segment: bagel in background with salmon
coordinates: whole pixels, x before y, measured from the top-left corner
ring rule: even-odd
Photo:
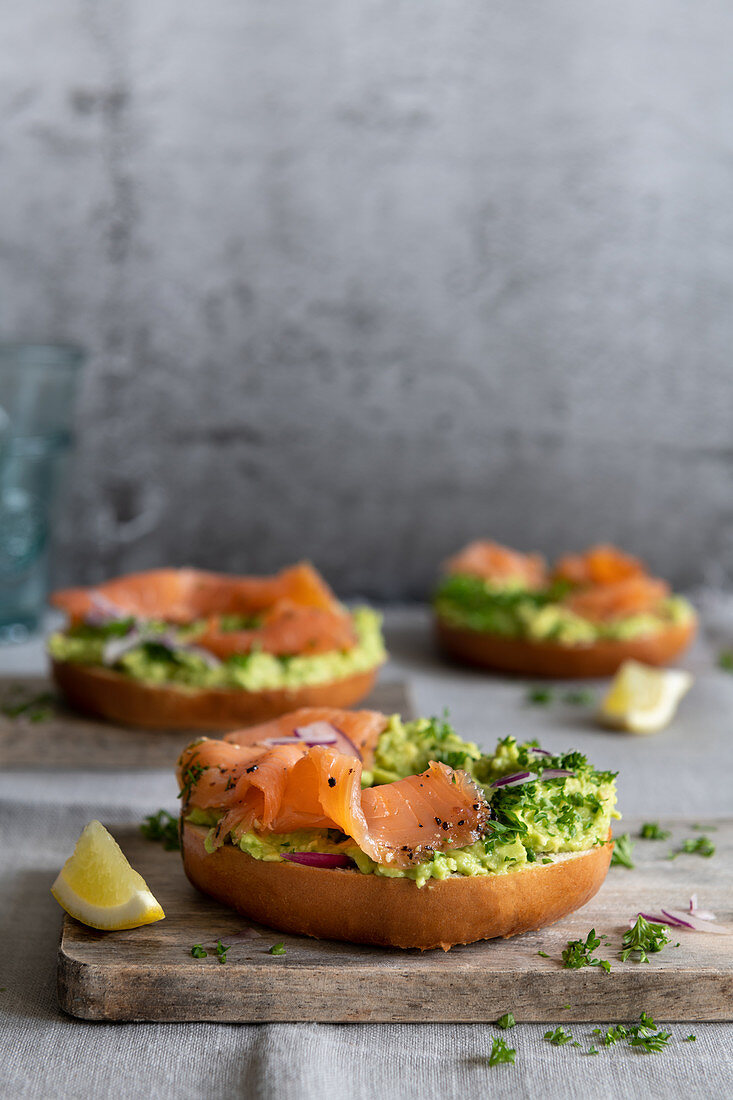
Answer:
[[[404,948],[427,949],[516,934],[548,925],[584,905],[600,889],[611,859],[610,824],[616,813],[615,773],[596,771],[579,752],[556,754],[506,736],[489,755],[460,737],[445,720],[423,719],[407,722],[377,712],[306,708],[266,724],[229,734],[221,740],[202,738],[188,746],[179,759],[177,772],[181,801],[181,848],[185,872],[195,887],[251,919],[287,933]]]
[[[650,575],[639,560],[609,545],[596,545],[584,553],[565,556],[550,570],[541,555],[520,553],[490,541],[477,540],[445,563],[445,574],[433,597],[437,640],[444,651],[460,661],[492,669],[536,677],[583,678],[613,675],[624,661],[631,658],[649,665],[664,665],[675,659],[690,643],[696,630],[696,614],[686,598],[671,593],[668,583]]]
[[[152,728],[216,730],[264,721],[300,706],[352,706],[368,694],[386,657],[379,614],[364,606],[347,611],[312,565],[302,562],[269,577],[230,576],[191,569],[160,569],[121,577],[97,586],[56,591],[50,602],[68,614],[68,627],[48,640],[54,681],[75,708],[119,723]]]

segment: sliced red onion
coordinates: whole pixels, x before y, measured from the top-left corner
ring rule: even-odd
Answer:
[[[288,746],[294,745],[302,747],[311,747],[321,745],[333,745],[332,741],[328,741],[310,740],[306,741],[297,737],[280,737],[278,738],[267,738],[262,743],[270,747],[281,746],[281,745]]]
[[[361,752],[355,743],[342,731],[337,728],[338,742],[341,747],[341,750],[344,754],[353,756],[360,761],[363,761],[363,757]]]
[[[115,621],[120,621],[134,617],[115,604],[109,598],[99,591],[92,591],[90,595],[91,607],[84,616],[85,624],[92,626],[102,626]]]
[[[527,782],[536,780],[537,776],[530,772],[521,772],[506,776],[495,781],[490,785],[494,788],[498,788],[519,785]]]
[[[716,915],[710,911],[701,909],[698,908],[697,895],[693,894],[690,899],[689,908],[689,912],[694,915],[703,920],[717,920]]]
[[[529,751],[534,755],[550,757],[554,756],[555,754],[547,750],[540,748],[536,747],[532,747]]]
[[[268,738],[263,742],[269,746],[303,744],[311,747],[322,745],[337,747],[339,752],[362,760],[362,754],[352,740],[342,731],[326,721],[319,721],[295,729],[293,737]]]
[[[661,909],[661,916],[642,912],[636,914],[651,922],[668,926],[678,929],[683,929],[706,933],[729,934],[729,929],[711,923],[708,919],[702,919],[686,911],[672,909],[668,910]],[[629,922],[630,928],[636,923],[634,918]]]
[[[104,645],[102,655],[102,664],[109,666],[116,664],[126,653],[142,644],[146,639],[145,632],[135,625],[127,634],[121,637],[108,639]]]
[[[166,633],[158,633],[135,626],[129,633],[122,637],[109,639],[104,645],[102,658],[103,664],[110,666],[114,665],[128,652],[148,642],[158,644],[174,654],[178,652],[185,652],[197,657],[206,663],[210,667],[218,667],[221,663],[218,658],[207,650],[197,646],[182,642],[173,635]]]
[[[294,736],[308,742],[313,742],[319,744],[335,744],[338,740],[339,731],[330,723],[326,721],[317,721],[307,725],[294,728]]]
[[[663,916],[647,913],[640,912],[635,916],[637,917],[641,916],[646,921],[657,924],[670,925],[671,922]],[[636,922],[636,918],[632,918],[629,922],[629,927],[633,927]]]
[[[531,782],[538,780],[547,780],[557,778],[573,777],[575,773],[565,769],[547,768],[539,776],[531,772],[522,772],[500,778],[490,785],[494,788],[499,788],[519,785],[524,783]]]
[[[675,923],[676,926],[684,927],[694,931],[718,934],[728,934],[728,929],[715,924],[708,919],[701,919],[697,914],[693,914],[685,911],[673,909],[667,910],[661,909],[664,916]]]
[[[281,857],[285,860],[304,865],[327,869],[344,868],[352,866],[353,862],[349,857],[341,853],[298,852],[286,853],[282,852]]]
[[[218,667],[221,662],[212,652],[202,647],[180,641],[175,635],[165,634],[161,635],[153,634],[144,640],[159,644],[174,654],[178,652],[185,653],[198,658],[212,668]]]

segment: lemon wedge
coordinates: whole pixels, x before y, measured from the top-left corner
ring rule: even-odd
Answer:
[[[608,693],[601,703],[600,718],[606,725],[638,734],[656,733],[666,727],[673,717],[680,701],[693,684],[693,677],[685,671],[654,668],[633,660],[627,660],[622,664],[612,682]]]
[[[94,820],[85,826],[78,840],[74,851],[59,873],[51,889],[53,896],[69,914],[90,927],[105,930],[119,930],[137,927],[163,919],[165,914],[140,874],[132,868],[116,841],[99,821]]]

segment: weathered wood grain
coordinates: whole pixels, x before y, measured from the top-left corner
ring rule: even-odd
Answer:
[[[258,926],[253,937],[231,947],[226,965],[219,964],[214,953],[199,961],[189,955],[193,943],[214,944],[219,936],[225,944],[247,925],[241,917],[196,892],[183,876],[179,854],[165,851],[131,831],[117,837],[166,910],[166,919],[152,926],[118,933],[97,933],[66,917],[62,932],[58,968],[59,1002],[67,1012],[87,1019],[178,1021],[492,1021],[508,1010],[520,1021],[618,1021],[635,1019],[643,1009],[659,1020],[733,1020],[733,937],[673,932],[673,943],[645,964],[618,960],[618,947],[629,920],[640,909],[653,912],[660,906],[686,907],[691,892],[733,929],[733,821],[717,821],[714,858],[685,854],[670,862],[665,856],[691,833],[690,823],[666,822],[674,835],[666,842],[637,841],[635,871],[613,866],[601,892],[585,908],[547,929],[512,939],[455,947],[449,953],[388,950],[289,936]],[[595,967],[572,971],[561,968],[560,953],[568,940],[586,936],[591,926],[612,939],[597,955],[612,962],[610,975]],[[267,948],[283,940],[286,956],[270,956]],[[624,821],[623,829],[638,833],[640,823]]]
[[[0,768],[170,768],[182,749],[194,737],[201,736],[201,731],[162,731],[118,726],[78,714],[55,696],[53,702],[43,705],[44,717],[39,722],[23,715],[13,718],[0,712]],[[379,683],[367,699],[358,706],[411,717],[414,713],[407,683],[403,681],[385,681]],[[0,681],[0,706],[53,692],[53,685],[45,678],[2,677]]]

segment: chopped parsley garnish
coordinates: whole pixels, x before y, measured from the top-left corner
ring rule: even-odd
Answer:
[[[562,952],[563,967],[569,969],[578,969],[589,966],[598,966],[608,973],[611,969],[610,961],[593,957],[591,953],[599,947],[601,942],[600,937],[596,936],[595,929],[591,929],[584,941],[580,939],[573,941],[568,941],[567,945]]]
[[[668,1044],[671,1037],[671,1033],[660,1030],[651,1032],[649,1028],[642,1027],[637,1025],[636,1034],[630,1039],[629,1044],[631,1047],[639,1049],[645,1053],[655,1053],[660,1052],[665,1049]]]
[[[639,835],[642,839],[653,840],[665,840],[671,835],[670,831],[661,829],[658,823],[654,822],[648,822],[643,824]]]
[[[683,1041],[688,1042],[692,1042],[696,1041],[696,1035],[692,1034],[686,1037]]]
[[[640,1016],[640,1023],[628,1025],[618,1024],[612,1026],[604,1033],[601,1028],[595,1028],[592,1034],[600,1038],[604,1046],[612,1046],[625,1039],[630,1047],[635,1048],[644,1053],[655,1053],[665,1049],[671,1037],[671,1033],[658,1030],[651,1016],[643,1011]]]
[[[591,1047],[587,1050],[589,1051],[584,1052],[583,1051],[584,1055],[597,1055],[599,1052],[597,1048],[593,1045],[591,1045]]]
[[[216,951],[217,957],[220,964],[226,963],[227,959],[227,952],[231,949],[231,945],[223,945],[221,939],[217,940]]]
[[[533,705],[546,705],[554,700],[554,690],[548,687],[534,687],[527,690],[526,703]]]
[[[595,694],[588,689],[579,689],[566,692],[563,696],[563,701],[568,704],[583,706],[590,706],[594,704],[596,700]]]
[[[204,958],[208,956],[208,952],[205,950],[201,944],[194,944],[191,949],[191,953],[192,957],[197,958]]]
[[[634,870],[635,865],[632,859],[632,854],[634,845],[628,833],[614,837],[614,848],[611,859],[611,865],[621,865]]]
[[[628,1033],[626,1026],[622,1024],[613,1025],[604,1033],[601,1028],[594,1028],[592,1034],[600,1038],[604,1046],[610,1046],[614,1045],[622,1039],[627,1037]]]
[[[622,941],[621,960],[625,961],[636,951],[639,955],[638,962],[649,962],[648,954],[660,952],[665,946],[671,942],[666,925],[647,921],[640,913],[633,927],[625,932]]]
[[[733,650],[722,650],[718,657],[718,666],[722,669],[729,672],[733,672]]]
[[[550,958],[549,954],[541,950],[538,950],[537,954],[542,957],[545,958]]]
[[[285,946],[283,942],[280,942],[273,945],[268,949],[268,953],[275,956],[282,956],[286,954],[286,950]]]
[[[564,1030],[564,1028],[560,1025],[553,1030],[549,1030],[544,1033],[544,1039],[549,1041],[552,1045],[557,1046],[565,1045],[574,1041],[572,1035]]]
[[[717,826],[713,825],[703,825],[696,823],[691,826],[692,830],[706,832],[717,831]]]
[[[492,1048],[488,1062],[489,1066],[494,1066],[499,1064],[508,1063],[514,1064],[515,1060],[516,1050],[509,1047],[503,1039],[499,1038],[494,1038]]]
[[[34,723],[44,721],[52,715],[55,696],[50,692],[42,692],[17,702],[8,702],[0,705],[0,712],[10,718],[25,718]]]
[[[496,1022],[497,1026],[503,1029],[508,1029],[513,1027],[517,1024],[514,1015],[510,1012],[501,1016]]]
[[[681,854],[698,854],[706,858],[710,858],[715,852],[715,847],[707,836],[701,836],[697,838],[689,838],[683,841],[682,846],[677,850],[668,855],[667,859],[674,859]]]
[[[162,842],[166,851],[180,850],[178,818],[162,808],[159,812],[146,816],[144,823],[140,825],[140,830],[143,836],[152,841]]]

